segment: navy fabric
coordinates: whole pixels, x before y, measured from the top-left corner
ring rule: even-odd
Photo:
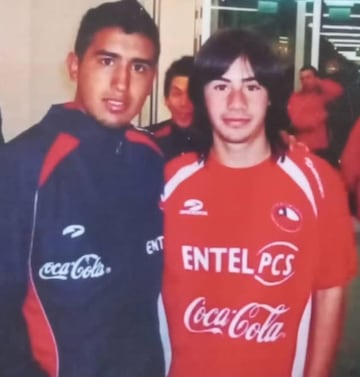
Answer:
[[[199,143],[201,139],[196,129],[192,126],[186,127],[188,128],[183,128],[177,125],[170,119],[156,124],[148,126],[147,128],[154,136],[163,152],[166,160],[170,160],[184,153],[191,152],[197,152]]]
[[[41,122],[3,147],[0,152],[0,322],[0,375],[4,377],[47,377],[31,350],[26,321],[21,314],[32,277],[37,294],[55,341],[59,361],[58,377],[158,377],[164,375],[164,365],[157,313],[157,300],[161,286],[162,260],[162,216],[158,203],[162,187],[162,172],[163,162],[161,156],[143,142],[130,142],[126,136],[129,128],[111,129],[102,126],[80,111],[67,109],[60,105],[55,105]],[[69,135],[79,144],[57,164],[43,184],[39,185],[39,176],[52,147],[62,135]]]

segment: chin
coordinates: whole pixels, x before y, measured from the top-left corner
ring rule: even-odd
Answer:
[[[132,122],[128,121],[120,121],[122,120],[117,121],[113,120],[108,120],[104,119],[99,121],[104,127],[114,129],[120,128],[130,124]]]

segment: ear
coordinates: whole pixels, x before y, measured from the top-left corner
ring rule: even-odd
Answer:
[[[74,52],[70,52],[68,55],[66,60],[69,76],[72,81],[77,81],[78,77],[79,65],[79,59],[75,53]]]

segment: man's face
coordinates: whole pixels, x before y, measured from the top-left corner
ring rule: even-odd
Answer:
[[[300,79],[303,91],[311,91],[315,89],[316,89],[317,83],[317,78],[313,71],[311,70],[305,70],[300,72]]]
[[[248,144],[260,138],[265,139],[265,119],[269,100],[267,90],[255,79],[253,70],[249,62],[246,58],[238,57],[230,66],[223,76],[206,84],[204,90],[205,102],[211,124],[213,128],[213,136],[215,145],[219,143],[223,145],[236,144]]]
[[[164,100],[171,114],[172,120],[179,126],[184,128],[190,126],[193,116],[193,106],[189,98],[188,94],[188,90],[189,78],[185,76],[175,76],[172,80],[170,85],[168,97]]]
[[[81,60],[73,54],[69,56],[68,61],[70,75],[77,83],[75,102],[82,110],[92,116],[106,127],[115,128],[129,124],[133,119],[140,112],[146,98],[149,95],[156,72],[155,53],[154,46],[150,39],[141,34],[126,34],[120,28],[113,27],[103,29],[95,34],[91,43]]]

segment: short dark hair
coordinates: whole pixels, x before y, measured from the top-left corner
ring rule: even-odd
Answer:
[[[265,126],[266,135],[271,147],[273,157],[283,155],[288,148],[280,136],[280,130],[284,128],[279,119],[283,119],[285,98],[280,94],[283,74],[280,64],[269,47],[260,36],[249,30],[241,29],[221,29],[211,36],[200,49],[195,59],[193,72],[189,84],[189,94],[194,106],[194,124],[201,133],[203,142],[200,148],[200,153],[207,156],[213,143],[212,134],[212,129],[204,99],[204,88],[207,83],[222,76],[236,59],[241,56],[246,57],[251,65],[258,82],[267,89],[271,105],[267,112]]]
[[[165,74],[164,87],[164,96],[166,99],[169,95],[169,94],[171,83],[174,77],[179,76],[181,76],[190,77],[191,75],[194,63],[194,57],[192,56],[184,56],[177,60],[176,60],[170,65]]]
[[[127,34],[137,33],[141,34],[150,39],[154,46],[155,54],[155,63],[159,60],[160,48],[159,31],[154,21],[144,8],[135,0],[124,0],[120,1],[103,3],[95,8],[91,8],[86,12],[81,21],[74,47],[76,55],[81,59],[90,45],[95,34],[105,28],[114,27],[120,28]]]
[[[317,75],[318,77],[318,70],[313,66],[308,64],[306,65],[305,65],[300,68],[300,72],[302,72],[308,70],[312,71],[316,77]]]

